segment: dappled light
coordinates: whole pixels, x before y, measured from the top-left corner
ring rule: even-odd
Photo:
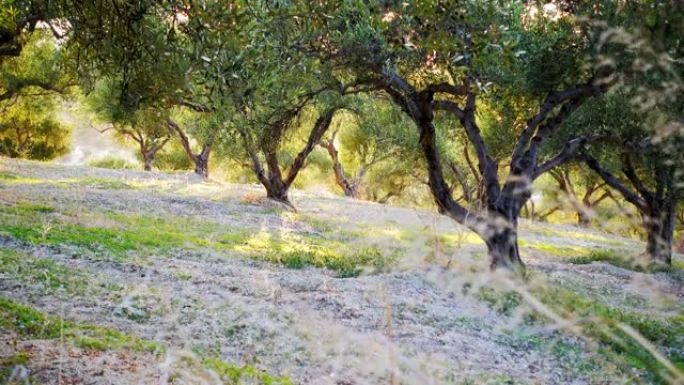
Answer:
[[[684,9],[676,0],[652,1],[245,1],[132,1],[0,0],[0,384],[318,385],[623,384],[684,385],[684,26]]]

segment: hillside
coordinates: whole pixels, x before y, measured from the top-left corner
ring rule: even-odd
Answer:
[[[521,250],[529,271],[524,282],[487,269],[486,249],[478,238],[449,219],[429,211],[295,192],[292,196],[297,213],[263,200],[261,187],[205,182],[189,174],[168,174],[65,166],[1,159],[0,172],[0,378],[30,379],[37,384],[211,384],[215,383],[372,384],[605,384],[658,382],[664,378],[680,381],[666,365],[684,363],[684,275],[680,269],[648,273],[630,267],[625,258],[638,255],[644,247],[640,242],[578,227],[522,222]],[[626,337],[634,328],[654,343],[645,348]],[[605,336],[612,333],[624,339],[616,345]],[[682,255],[676,255],[675,266],[682,266]]]

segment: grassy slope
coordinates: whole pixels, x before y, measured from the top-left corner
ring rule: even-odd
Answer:
[[[54,247],[72,253],[72,258],[142,267],[150,257],[192,251],[278,263],[295,270],[309,266],[329,268],[338,279],[414,268],[427,264],[463,268],[466,254],[477,265],[485,260],[480,240],[441,218],[430,223],[425,213],[316,197],[296,196],[301,208],[298,214],[251,203],[258,191],[244,189],[226,193],[226,186],[188,182],[181,177],[151,178],[147,175],[109,173],[83,169],[64,169],[4,161],[7,170],[0,172],[0,183],[7,187],[0,197],[0,233],[14,241],[0,250],[0,273],[12,280],[37,285],[44,295],[116,297],[126,283],[111,282],[87,269],[76,269],[57,260],[31,255],[31,245]],[[629,269],[644,270],[634,252],[642,246],[636,242],[596,232],[566,227],[525,223],[520,241],[530,262],[529,292],[548,307],[542,309],[522,304],[522,296],[498,285],[473,289],[474,298],[505,316],[521,315],[527,324],[538,325],[548,323],[547,309],[577,321],[583,337],[599,343],[593,350],[595,357],[608,357],[620,375],[633,376],[635,367],[640,380],[662,382],[673,376],[672,369],[626,335],[633,328],[654,344],[657,351],[684,370],[684,323],[681,290],[662,294],[667,300],[657,307],[643,306],[648,299],[635,290],[627,291],[620,300],[587,283],[597,271],[589,270],[588,280],[575,277],[574,270],[601,268],[600,274],[642,276],[627,270],[602,267],[605,262]],[[0,298],[0,327],[28,339],[54,338],[66,335],[73,345],[91,349],[157,349],[162,345],[104,327],[62,321],[8,299]],[[243,376],[255,378],[262,383],[285,382],[249,365],[226,364],[211,353],[198,351],[199,361],[231,383]],[[524,337],[530,344],[545,344],[560,363],[579,354],[574,368],[588,375],[606,368],[578,353],[578,346],[535,336]],[[126,194],[138,192],[159,194],[159,207],[129,207],[136,200]],[[154,315],[133,305],[121,315],[137,322],[146,322]],[[212,206],[198,209],[203,215],[176,212],[169,200],[178,199],[182,207],[195,204]],[[657,273],[674,287],[681,289],[682,273],[676,269]],[[481,376],[472,381],[503,382],[517,379]],[[193,280],[192,272],[174,271],[175,280]],[[25,359],[19,356],[5,360],[5,368]],[[547,273],[560,268],[565,277]],[[122,206],[110,205],[116,201],[128,203]],[[60,193],[41,194],[46,189]],[[461,289],[473,286],[468,281]],[[93,196],[106,197],[96,201]]]

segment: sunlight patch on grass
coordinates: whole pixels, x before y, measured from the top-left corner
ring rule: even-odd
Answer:
[[[117,190],[136,189],[133,185],[122,181],[118,179],[110,179],[90,176],[90,177],[62,179],[54,183],[61,187],[66,187],[85,186],[105,190]]]
[[[393,256],[386,258],[377,246],[353,246],[337,241],[325,240],[318,238],[311,238],[290,234],[277,235],[263,231],[252,235],[245,241],[235,245],[233,249],[254,258],[282,264],[290,268],[301,268],[309,266],[328,268],[337,272],[339,277],[351,277],[359,275],[365,266],[370,266],[378,270],[382,270],[392,263]]]
[[[541,242],[537,242],[527,241],[523,239],[519,239],[519,247],[529,248],[544,252],[550,254],[563,257],[569,257],[579,255],[583,255],[589,253],[594,249],[588,247],[572,246],[559,246],[547,243]]]
[[[526,223],[520,225],[520,229],[525,229],[535,234],[554,237],[565,238],[570,238],[597,242],[614,246],[625,246],[625,242],[604,236],[588,231],[562,230],[554,229],[541,223]]]
[[[23,203],[19,205],[0,207],[0,232],[22,241],[34,244],[67,245],[90,251],[98,258],[126,261],[134,254],[143,255],[160,252],[168,252],[176,248],[209,248],[216,251],[234,251],[246,257],[282,264],[291,268],[301,268],[305,266],[328,268],[334,270],[342,277],[357,276],[364,268],[369,267],[375,271],[383,271],[397,259],[396,250],[384,255],[376,245],[358,245],[350,246],[347,242],[316,234],[275,233],[245,229],[230,229],[210,221],[201,221],[187,216],[175,216],[171,217],[106,213],[105,217],[114,224],[106,227],[70,223],[64,220],[78,215],[79,222],[88,223],[88,216],[61,213],[56,217],[51,207]],[[95,217],[91,216],[90,221],[96,223]]]

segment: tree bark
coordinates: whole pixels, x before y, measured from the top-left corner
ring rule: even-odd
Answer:
[[[194,172],[199,175],[203,177],[204,179],[208,179],[209,175],[209,157],[211,150],[211,146],[206,144],[205,144],[201,152],[195,156],[194,162],[195,166]]]
[[[210,135],[209,139],[203,144],[202,149],[199,153],[194,153],[191,147],[189,139],[183,130],[172,119],[167,119],[167,124],[169,128],[177,133],[183,148],[190,159],[195,164],[194,172],[206,179],[209,177],[209,169],[208,165],[210,152],[211,152],[214,135]]]
[[[610,172],[602,167],[596,159],[585,154],[582,160],[593,170],[611,187],[618,191],[626,200],[635,206],[643,218],[643,226],[647,233],[647,243],[646,252],[654,263],[672,265],[672,248],[675,220],[675,209],[680,192],[679,188],[674,184],[674,168],[660,165],[656,165],[654,174],[655,190],[649,190],[636,174],[630,162],[625,162],[622,172],[635,190],[630,189]]]
[[[156,153],[151,151],[143,151],[142,153],[144,164],[144,171],[151,171],[155,157]]]
[[[342,189],[345,196],[353,198],[358,198],[359,187],[366,170],[362,169],[358,176],[351,182],[347,179],[344,168],[339,159],[339,154],[337,149],[334,144],[337,132],[334,132],[330,140],[322,141],[321,146],[325,148],[329,155],[333,163],[333,169],[337,185]]]
[[[531,196],[530,190],[532,181],[545,172],[568,161],[588,138],[576,138],[566,143],[562,153],[539,165],[540,149],[548,137],[554,134],[564,121],[588,99],[602,94],[615,82],[606,80],[613,70],[605,69],[584,84],[577,85],[561,91],[552,92],[541,105],[537,114],[531,118],[517,140],[511,158],[510,170],[504,184],[500,183],[497,160],[491,157],[475,117],[476,97],[471,88],[472,78],[466,78],[460,87],[437,85],[428,86],[419,92],[405,79],[392,71],[382,70],[381,75],[375,82],[415,123],[419,132],[419,144],[426,162],[430,189],[439,211],[479,234],[486,242],[491,259],[491,268],[504,267],[514,270],[524,269],[517,244],[517,221],[522,207]],[[475,175],[479,177],[483,190],[481,202],[486,211],[474,213],[454,200],[451,189],[446,182],[443,174],[433,121],[433,109],[449,111],[458,118],[470,143],[475,151],[477,166]],[[459,98],[466,97],[463,109],[454,100],[434,100],[435,93],[446,93]]]
[[[287,113],[281,120],[268,127],[269,133],[262,137],[261,142],[258,147],[253,145],[251,134],[245,130],[240,130],[247,152],[252,162],[252,167],[259,181],[266,189],[268,198],[282,203],[290,207],[294,208],[288,197],[288,191],[298,174],[305,166],[306,159],[318,144],[330,125],[333,117],[339,107],[333,107],[329,109],[317,119],[310,133],[305,147],[298,153],[285,177],[283,176],[278,159],[278,148],[282,139],[285,125],[296,115],[303,105]],[[262,163],[257,151],[261,152],[264,157],[266,169]]]
[[[647,232],[647,253],[653,262],[660,264],[671,265],[672,261],[672,252],[674,228],[674,205],[668,203],[662,209],[654,208],[650,215],[644,217],[644,226]]]
[[[208,179],[209,175],[208,160],[208,158],[202,158],[198,157],[196,162],[195,163],[195,167],[194,172],[199,175],[203,177],[204,179]]]
[[[491,260],[491,268],[495,269],[500,267],[504,267],[508,269],[514,270],[520,267],[524,266],[520,257],[517,238],[517,226],[515,227],[506,227],[498,230],[492,235],[486,238],[485,240]]]

